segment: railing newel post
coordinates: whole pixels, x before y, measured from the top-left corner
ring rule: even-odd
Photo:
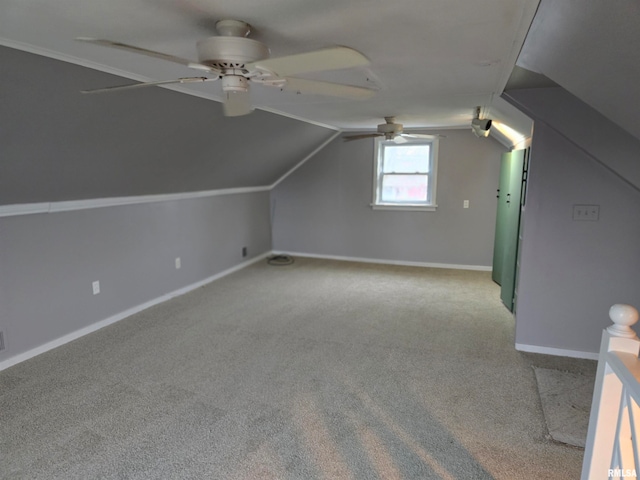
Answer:
[[[613,323],[603,331],[595,382],[587,437],[583,462],[581,480],[591,480],[611,478],[612,460],[616,454],[620,455],[621,451],[615,451],[615,446],[620,443],[616,441],[619,434],[618,425],[621,413],[620,408],[622,398],[625,393],[624,385],[608,364],[609,352],[617,352],[634,355],[637,359],[640,349],[640,340],[631,327],[638,322],[638,311],[632,306],[624,304],[616,304],[610,308],[609,315]]]

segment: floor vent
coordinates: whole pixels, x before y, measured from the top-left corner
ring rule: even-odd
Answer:
[[[0,352],[2,352],[5,348],[4,332],[2,331],[0,331]]]

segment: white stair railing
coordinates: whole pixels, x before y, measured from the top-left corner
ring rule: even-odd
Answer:
[[[636,478],[640,468],[640,361],[638,357],[640,350],[640,340],[630,327],[638,321],[638,312],[633,306],[618,304],[611,307],[609,314],[613,324],[603,331],[595,384],[582,470],[581,480],[595,480]]]

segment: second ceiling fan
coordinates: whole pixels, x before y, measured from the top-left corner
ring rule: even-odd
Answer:
[[[386,140],[393,140],[394,142],[399,144],[408,142],[412,138],[433,138],[433,135],[415,134],[409,134],[403,133],[403,125],[395,122],[395,116],[384,117],[385,123],[377,126],[377,132],[375,133],[360,134],[350,135],[343,137],[345,141],[349,141],[377,137],[385,137]]]
[[[102,93],[151,86],[206,82],[220,80],[222,85],[224,113],[227,116],[237,116],[249,114],[253,110],[250,98],[250,84],[255,83],[301,94],[315,94],[354,99],[370,98],[377,90],[363,87],[293,77],[290,75],[367,66],[370,62],[364,55],[353,49],[342,46],[328,48],[281,57],[269,58],[269,48],[261,42],[247,38],[252,29],[247,23],[236,20],[221,20],[216,23],[217,36],[209,37],[197,42],[198,61],[191,60],[111,40],[78,36],[77,40],[132,52],[177,63],[202,72],[202,76],[185,77],[174,80],[147,82],[82,91],[82,93]]]

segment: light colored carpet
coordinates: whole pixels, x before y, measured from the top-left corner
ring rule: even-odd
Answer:
[[[513,349],[514,321],[499,300],[499,290],[486,272],[384,266],[297,258],[294,265],[279,267],[257,264],[0,373],[0,477],[38,479],[448,479],[543,479],[579,477],[583,452],[548,440],[532,367],[533,362],[554,369],[555,359],[518,353]]]
[[[595,376],[591,375],[586,375],[545,368],[534,368],[543,411],[550,436],[555,440],[571,445],[584,448],[588,429],[589,416],[593,393]]]

